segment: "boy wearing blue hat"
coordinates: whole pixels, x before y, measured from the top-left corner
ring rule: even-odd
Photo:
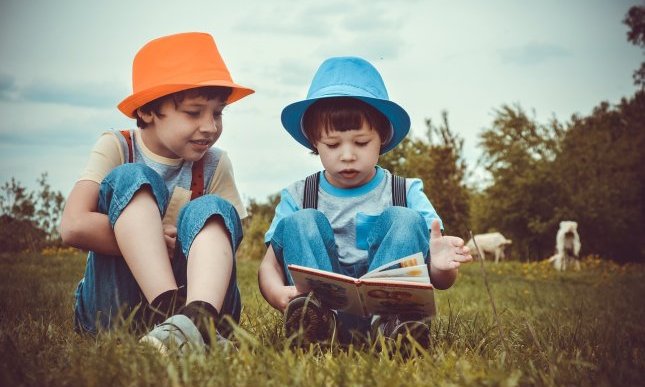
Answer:
[[[314,77],[306,99],[289,105],[282,112],[282,124],[292,137],[319,156],[325,169],[285,188],[265,239],[268,248],[259,271],[259,283],[262,294],[273,307],[284,313],[286,334],[290,336],[302,329],[301,343],[329,340],[336,327],[341,341],[347,341],[356,333],[373,336],[379,333],[392,338],[409,332],[421,345],[429,345],[428,316],[408,315],[374,316],[370,319],[363,319],[325,308],[325,301],[297,291],[287,268],[290,263],[356,277],[399,258],[421,252],[426,259],[433,287],[444,290],[454,284],[460,264],[471,261],[472,257],[461,238],[441,235],[441,220],[423,191],[423,183],[420,179],[398,177],[377,166],[379,156],[394,148],[409,133],[410,118],[403,108],[390,100],[380,74],[369,62],[357,57],[334,57],[323,62]]]

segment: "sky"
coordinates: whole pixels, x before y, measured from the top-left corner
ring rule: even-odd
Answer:
[[[619,0],[520,1],[516,0],[464,1],[410,0],[246,1],[147,1],[3,0],[0,4],[0,186],[13,177],[28,188],[36,189],[36,179],[45,171],[52,187],[67,196],[84,166],[94,143],[105,130],[133,128],[136,123],[119,112],[115,106],[131,93],[131,67],[135,52],[151,39],[180,32],[200,31],[212,34],[235,82],[254,89],[256,93],[224,109],[224,133],[216,145],[227,151],[233,163],[237,183],[244,199],[262,201],[292,182],[322,168],[318,159],[292,139],[280,125],[282,107],[305,98],[312,76],[324,58],[345,55],[361,56],[375,65],[383,77],[391,99],[406,109],[412,120],[411,136],[424,137],[428,117],[438,124],[442,111],[447,111],[451,129],[465,141],[464,156],[472,171],[480,155],[478,135],[492,124],[496,109],[505,104],[522,106],[537,122],[546,123],[553,117],[564,123],[574,114],[588,115],[602,100],[614,104],[636,92],[631,75],[644,59],[642,50],[626,41],[627,26],[621,22],[629,8],[642,2]]]

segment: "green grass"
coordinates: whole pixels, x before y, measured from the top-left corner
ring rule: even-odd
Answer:
[[[277,385],[367,385],[371,386],[456,385],[641,385],[645,379],[645,268],[641,265],[620,266],[591,259],[586,260],[580,272],[555,273],[546,263],[523,264],[515,262],[498,264],[486,263],[487,276],[505,336],[501,338],[478,262],[464,267],[456,284],[449,290],[435,292],[439,313],[432,326],[433,348],[410,358],[369,349],[312,347],[305,350],[291,350],[281,332],[281,316],[264,303],[257,288],[257,261],[241,260],[238,264],[240,285],[244,301],[241,325],[237,339],[240,351],[229,356],[216,352],[203,356],[193,355],[183,358],[162,358],[150,349],[137,345],[136,337],[120,331],[94,337],[80,336],[72,328],[73,291],[84,270],[84,255],[70,254],[49,256],[38,255],[0,256],[0,385],[59,385],[90,386],[131,385]]]

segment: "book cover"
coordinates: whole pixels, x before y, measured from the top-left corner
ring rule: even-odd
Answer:
[[[294,265],[288,266],[297,289],[301,292],[313,291],[324,304],[333,309],[361,316],[369,316],[373,314],[399,314],[416,313],[428,316],[435,315],[433,287],[430,282],[428,269],[420,252],[387,264],[373,270],[359,278],[355,278],[331,272]]]

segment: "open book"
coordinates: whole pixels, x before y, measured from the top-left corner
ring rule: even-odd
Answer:
[[[421,314],[425,316],[431,316],[435,314],[433,287],[430,282],[428,267],[425,263],[421,253],[416,253],[374,269],[358,279],[340,274],[296,265],[289,265],[288,267],[297,289],[303,293],[311,291],[327,306],[333,309],[360,316],[366,317],[375,314]]]

